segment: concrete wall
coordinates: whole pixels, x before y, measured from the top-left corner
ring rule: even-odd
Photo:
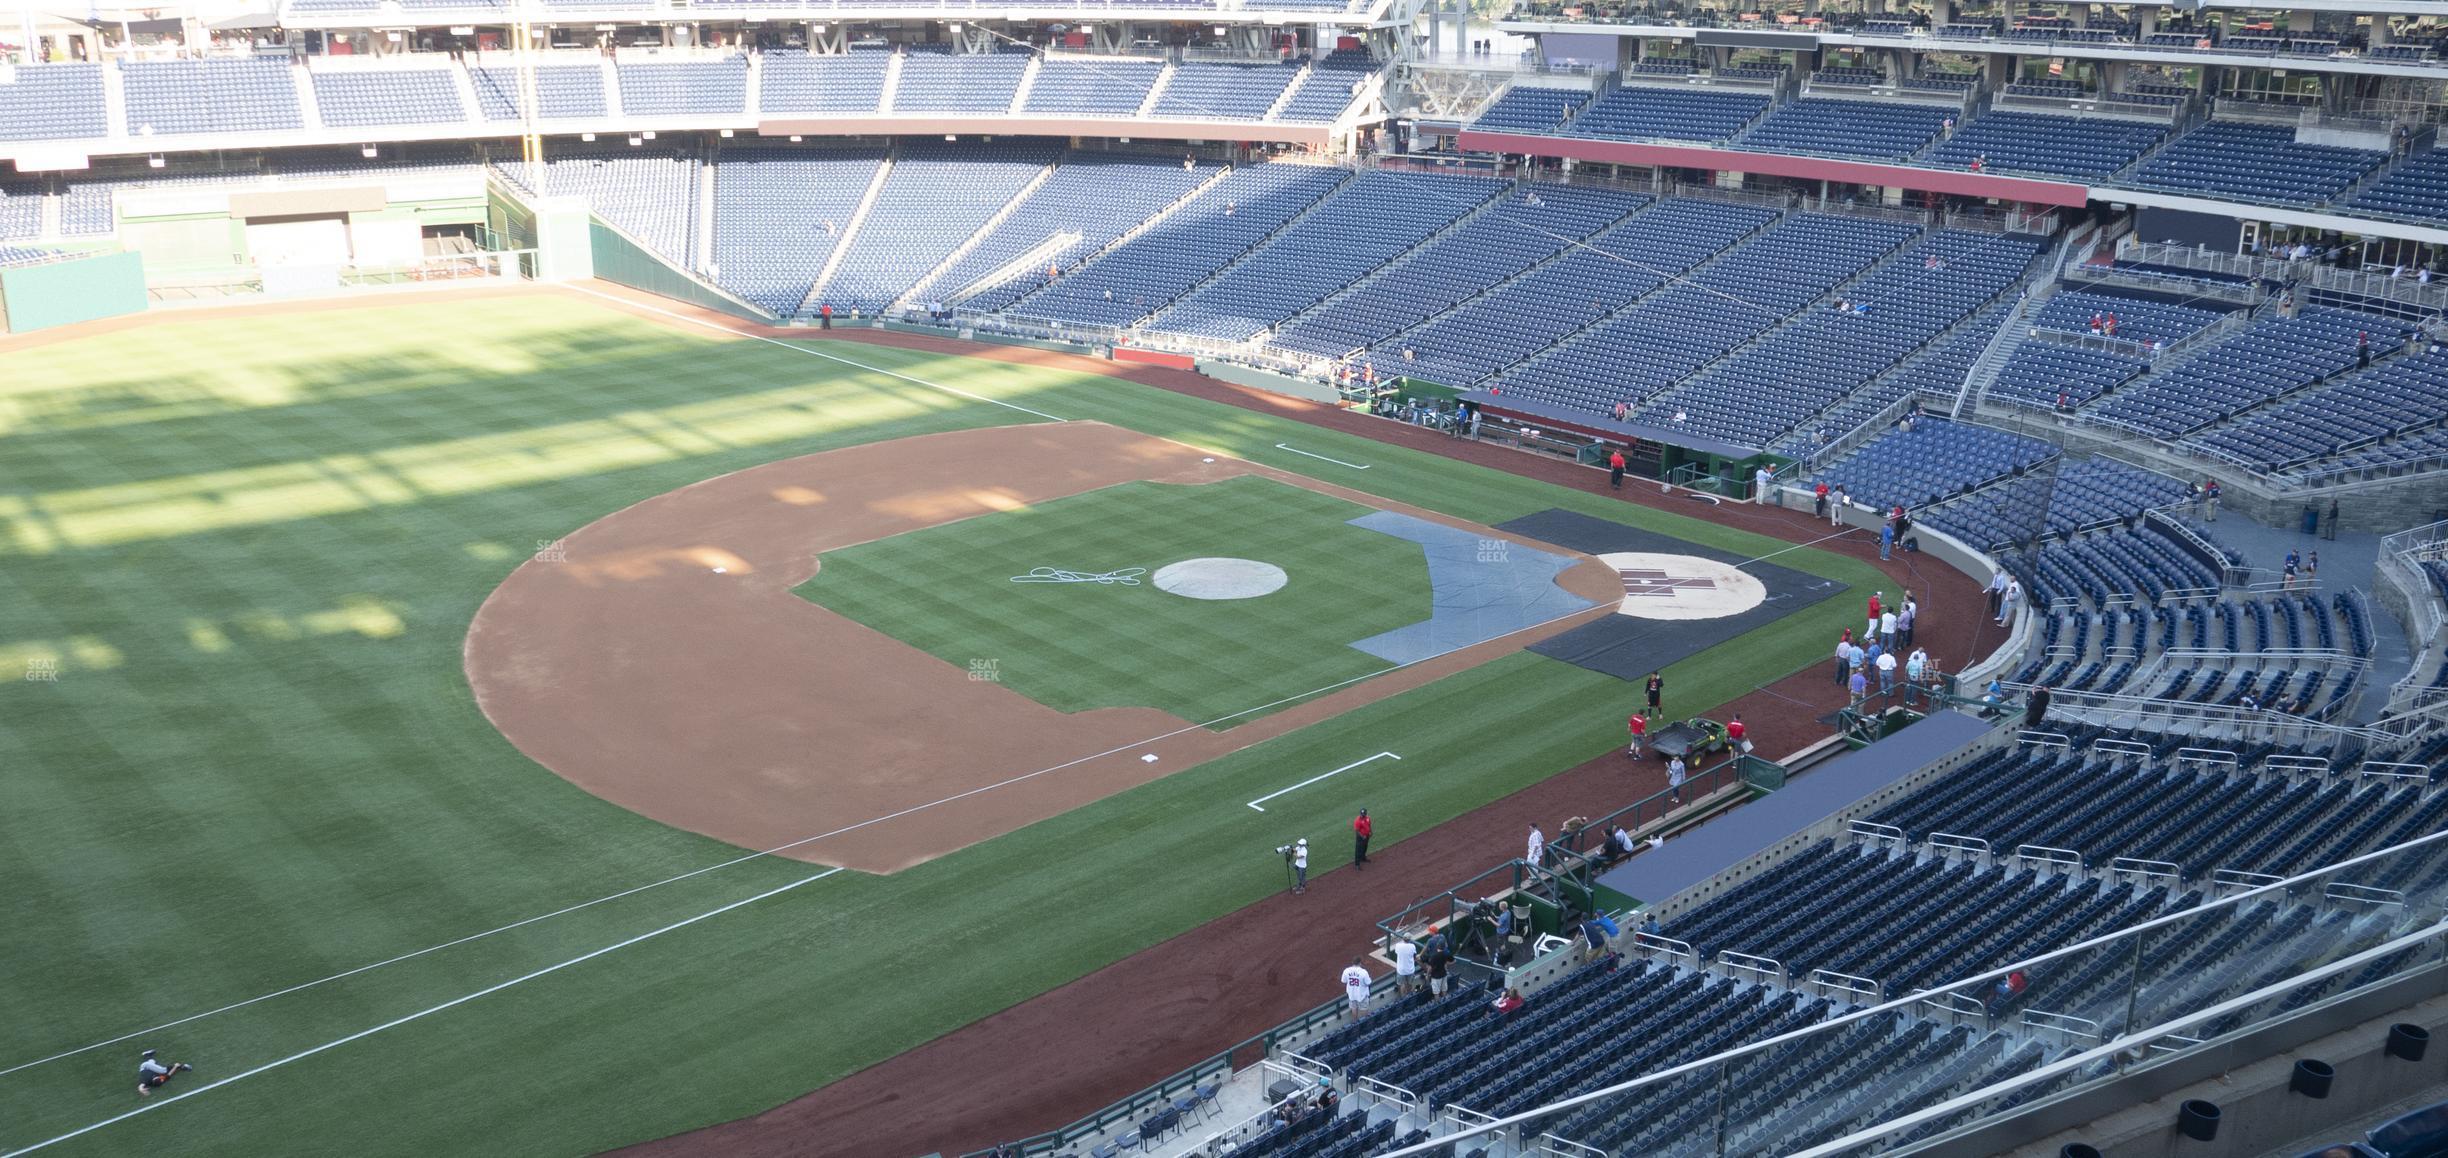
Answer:
[[[2253,1158],[2290,1143],[2356,1140],[2389,1108],[2429,1091],[2448,1097],[2448,999],[2436,995],[2440,983],[2436,965],[2427,983],[2429,998],[2391,1008],[2370,1009],[2341,1027],[2323,1015],[2359,1004],[2352,1000],[2313,1011],[2304,1018],[2314,1036],[2273,1053],[2210,1049],[2211,1075],[2156,1091],[2156,1095],[2075,1126],[2003,1151],[1976,1147],[1962,1152],[2001,1153],[2017,1158],[2054,1158],[2066,1144],[2079,1142],[2096,1148],[2109,1158]],[[2182,1137],[2175,1128],[2179,1104],[2191,1098],[2218,1104],[2221,1114],[2217,1137],[2207,1143]],[[2429,1028],[2434,1038],[2423,1061],[2409,1062],[2382,1053],[2389,1025],[2406,1021]],[[2288,1090],[2295,1061],[2303,1057],[2328,1062],[2337,1072],[2329,1098],[2315,1099]],[[2153,1069],[2105,1084],[2105,1093],[2142,1088],[2135,1084],[2159,1072]],[[2419,974],[2412,990],[2398,990],[2400,1000],[2427,987]],[[2325,1034],[2319,1022],[2332,1022]]]
[[[2061,442],[2071,454],[2092,455],[2114,450],[2112,457],[2194,483],[2211,476],[2220,480],[2223,507],[2276,527],[2298,526],[2303,505],[2316,503],[2325,515],[2331,499],[2338,501],[2341,530],[2384,534],[2448,517],[2448,470],[2405,478],[2368,480],[2308,495],[2268,490],[2246,473],[2217,464],[2173,455],[2143,439],[2092,426],[2068,424],[2039,412],[1984,405],[1979,415],[1981,420]]]

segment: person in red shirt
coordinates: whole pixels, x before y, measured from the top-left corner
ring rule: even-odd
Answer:
[[[1610,488],[1619,490],[1628,464],[1623,452],[1619,449],[1612,452],[1609,459],[1610,479]]]
[[[1822,481],[1816,485],[1814,493],[1815,504],[1814,509],[1814,518],[1827,518],[1830,488],[1828,482]]]
[[[820,306],[820,314],[821,328],[828,331],[831,327],[831,323],[833,310],[829,303]]]
[[[1636,711],[1629,718],[1627,724],[1630,739],[1627,751],[1629,757],[1637,759],[1642,756],[1647,723],[1646,713]]]
[[[1882,612],[1881,596],[1884,592],[1875,592],[1869,599],[1867,608],[1868,624],[1863,637],[1866,641],[1876,639]]]
[[[1739,714],[1735,714],[1726,727],[1729,746],[1738,752],[1746,753],[1750,751],[1750,745],[1746,738],[1747,730]]]
[[[1362,808],[1352,824],[1355,842],[1354,863],[1355,868],[1368,862],[1367,849],[1373,830],[1373,826],[1367,810]]]

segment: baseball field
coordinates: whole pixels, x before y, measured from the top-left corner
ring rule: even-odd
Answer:
[[[1372,809],[1381,849],[1609,750],[1635,688],[1522,648],[1612,607],[1575,610],[1413,659],[1355,647],[1405,629],[1445,599],[1418,546],[1373,527],[1426,525],[1530,555],[1553,549],[1487,529],[1555,508],[1614,520],[1866,589],[1883,581],[1866,563],[1420,451],[1072,368],[849,342],[745,338],[563,290],[179,316],[0,351],[0,968],[0,1153],[593,1153],[770,1108],[1280,891],[1274,846],[1299,835],[1333,850],[1356,807]],[[1816,661],[1857,607],[1841,599],[1772,622],[1666,669],[1681,711],[1700,711]],[[1245,601],[1175,599],[1154,582],[1163,565],[1197,556],[1262,561],[1289,576],[1282,589]],[[133,1093],[140,1048],[198,1066],[149,1101]],[[1554,583],[1595,600],[1616,577],[1584,558]],[[862,1154],[857,1138],[828,1137],[808,1152]],[[1400,755],[1295,788],[1379,751]]]

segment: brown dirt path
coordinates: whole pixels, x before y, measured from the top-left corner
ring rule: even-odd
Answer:
[[[1315,877],[1305,896],[1280,895],[1238,911],[761,1114],[623,1150],[635,1155],[854,1155],[896,1158],[936,1151],[955,1154],[1067,1124],[1336,995],[1335,973],[1375,935],[1374,921],[1514,855],[1524,821],[1599,814],[1664,788],[1663,773],[1652,761],[1634,765],[1617,755],[1599,758],[1371,855],[1369,870],[1338,869]],[[1099,373],[1457,458],[1593,493],[1606,490],[1604,472],[1541,455],[1470,442],[1330,406],[1232,385],[1184,371],[1120,364],[1082,356],[872,330],[813,332],[759,327],[613,287],[592,286],[644,316],[694,315],[740,332],[917,349]],[[1951,668],[2004,642],[1982,613],[1981,584],[1940,564],[1902,555],[1879,563],[1875,541],[1856,532],[1828,541],[1829,528],[1808,513],[1742,504],[1710,505],[1631,483],[1615,497],[1866,560],[1924,605],[1919,642]],[[1793,753],[1829,734],[1817,721],[1844,698],[1825,664],[1815,664],[1735,700],[1763,754]]]
[[[759,1115],[626,1149],[642,1155],[812,1155],[903,1158],[935,1151],[955,1154],[1069,1123],[1336,995],[1335,974],[1375,933],[1373,921],[1514,855],[1524,818],[1556,822],[1572,814],[1594,815],[1665,787],[1657,765],[1599,758],[1392,846],[1373,849],[1369,871],[1325,871],[1303,897],[1278,896],[1235,912]],[[1220,382],[1191,372],[1120,364],[1078,355],[869,330],[817,332],[750,325],[724,315],[599,282],[583,286],[595,301],[699,333],[695,320],[743,334],[896,346],[1102,374],[1436,453],[1593,493],[1605,490],[1605,473],[1548,457],[1465,441],[1324,405]],[[1829,529],[1803,512],[1739,505],[1713,506],[1633,485],[1615,496],[1869,561],[1924,603],[1922,642],[1951,668],[2004,642],[1982,613],[1979,582],[1908,557],[1877,563],[1875,542],[1857,533],[1821,542]],[[1827,735],[1815,719],[1835,709],[1843,698],[1822,663],[1735,700],[1763,754],[1790,753]],[[0,338],[0,352],[157,323],[408,304],[404,295],[167,311]],[[574,292],[566,287],[470,286],[441,291],[469,296]]]
[[[893,872],[1488,661],[1608,613],[1621,581],[1607,566],[1589,559],[1557,576],[1560,586],[1597,604],[1591,610],[1394,671],[1220,731],[1146,707],[1062,713],[796,595],[828,550],[1136,480],[1195,485],[1249,474],[1439,520],[1491,539],[1499,532],[1102,423],[1068,421],[960,430],[801,456],[702,481],[610,514],[561,539],[559,556],[522,563],[477,610],[464,646],[466,672],[480,708],[524,754],[595,794],[644,815],[748,848],[871,872]]]

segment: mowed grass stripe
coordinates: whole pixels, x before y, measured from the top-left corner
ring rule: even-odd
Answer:
[[[0,433],[0,454],[70,472],[0,475],[0,509],[137,481],[174,498],[212,469],[356,454],[378,463],[377,482],[413,483],[388,463],[432,442],[530,435],[502,423],[586,421],[646,409],[722,446],[589,473],[511,472],[317,518],[286,511],[244,527],[197,522],[9,559],[0,592],[47,619],[41,640],[92,633],[142,677],[64,662],[59,685],[27,684],[0,670],[0,744],[12,807],[0,820],[6,867],[44,873],[45,887],[0,892],[0,967],[30,1017],[0,1021],[0,1058],[13,1061],[306,979],[311,961],[372,961],[722,859],[734,850],[630,816],[535,768],[487,727],[458,676],[459,637],[479,600],[542,539],[687,482],[796,453],[1022,417],[757,343],[681,342],[699,353],[694,374],[644,374],[617,353],[673,343],[672,335],[587,306],[466,312],[423,303],[314,318],[348,359],[321,357],[286,378],[322,410],[311,423],[283,424],[288,402],[101,428]],[[1382,818],[1381,846],[1613,747],[1630,688],[1535,656],[1517,655],[888,878],[843,877],[323,1057],[102,1132],[61,1152],[578,1153],[749,1113],[1193,927],[1281,886],[1271,846],[1296,833],[1330,845],[1361,798]],[[861,359],[922,376],[956,367],[963,387],[1315,473],[1336,469],[1271,450],[1276,441],[1377,465],[1355,486],[1484,522],[1565,505],[1722,545],[1764,539],[1135,385],[1002,364],[860,348]],[[164,1033],[161,1045],[226,1074],[780,884],[799,868],[767,860]],[[55,1133],[125,1109],[131,1052],[115,1048],[0,1079],[0,1143]],[[1694,711],[1810,661],[1854,609],[1827,605],[1670,668],[1678,711]],[[440,333],[471,348],[552,352],[570,334],[609,357],[557,379],[482,381],[345,397],[361,366],[417,363]],[[397,602],[402,634],[269,637],[241,617],[259,608],[293,620],[358,592]],[[1263,817],[1239,803],[1390,746],[1407,756],[1292,793]],[[119,347],[67,342],[62,359],[29,389],[69,389]],[[231,349],[279,350],[295,320],[275,317],[223,328]],[[1799,551],[1778,561],[1866,584],[1868,567]],[[156,780],[171,796],[169,825],[124,822]],[[129,966],[87,985],[87,929]],[[92,575],[125,571],[112,607],[80,594]],[[228,646],[200,651],[189,619],[219,623]],[[259,853],[305,839],[359,846],[304,855]],[[531,417],[482,401],[485,389],[515,389]],[[319,930],[295,955],[274,941],[294,926]],[[1281,978],[1306,999],[1331,979]],[[424,468],[446,477],[461,463],[441,451]],[[278,929],[248,921],[264,905],[283,913]],[[418,410],[413,437],[392,427]]]
[[[1429,617],[1431,593],[1423,554],[1417,544],[1347,524],[1371,508],[1264,478],[1245,476],[1202,485],[1130,483],[828,552],[801,594],[955,665],[991,664],[994,679],[1066,713],[1118,705],[1157,707],[1195,723],[1247,721],[1247,710],[1391,667],[1349,643]],[[1288,572],[1284,589],[1260,598],[1224,601],[1191,599],[1157,589],[1154,578],[1167,564],[1204,557],[1248,558],[1276,564]],[[1012,582],[1040,566],[1093,574],[1139,568],[1138,584]]]

